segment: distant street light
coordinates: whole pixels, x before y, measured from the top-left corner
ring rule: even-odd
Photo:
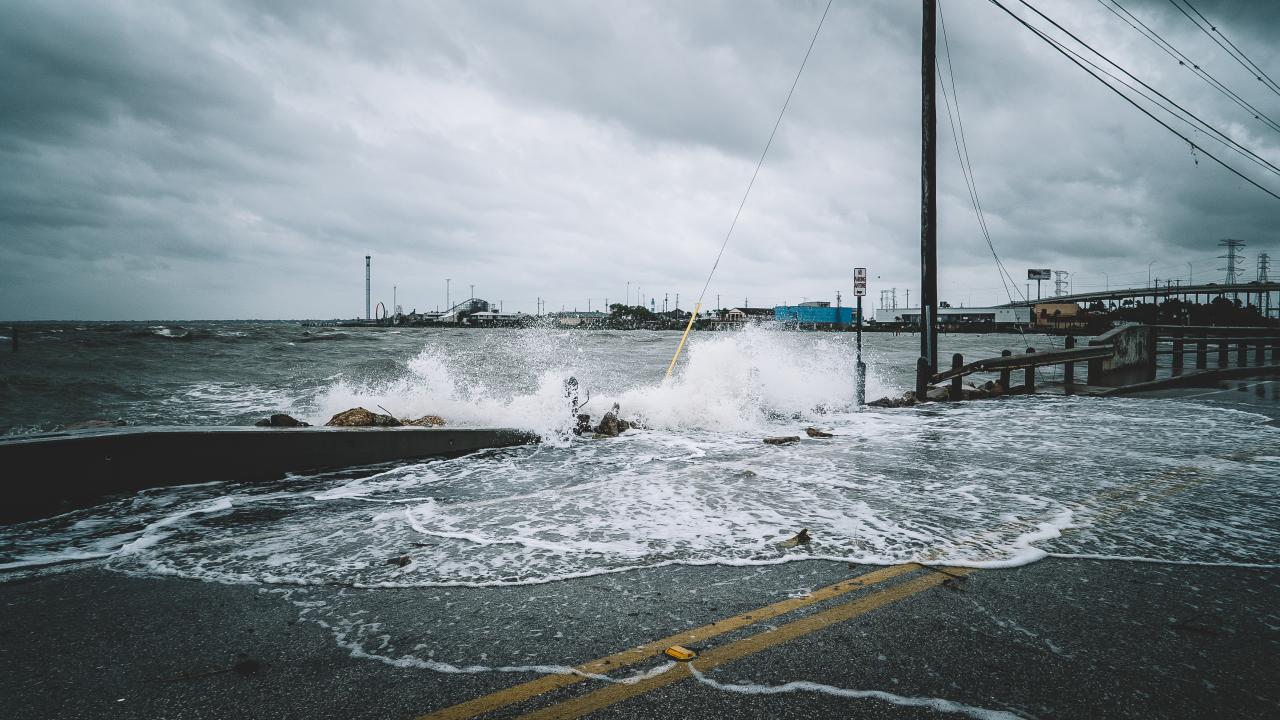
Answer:
[[[1151,269],[1153,265],[1156,260],[1149,261],[1148,272],[1148,283],[1147,287],[1152,287]]]
[[[1193,267],[1191,262],[1186,262],[1189,271],[1188,278],[1188,283],[1189,285],[1193,284]]]
[[[450,302],[450,286],[451,278],[446,278],[446,304],[445,308],[447,312],[452,306]]]
[[[1104,271],[1102,274],[1104,274],[1105,286],[1105,290],[1109,292],[1109,274]]]

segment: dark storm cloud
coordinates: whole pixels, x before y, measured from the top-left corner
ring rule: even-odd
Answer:
[[[14,2],[5,7],[0,29],[0,317],[349,317],[363,308],[363,255],[373,253],[376,296],[389,302],[393,283],[407,308],[441,305],[448,276],[456,299],[474,282],[479,295],[528,311],[540,295],[552,309],[621,300],[627,284],[693,304],[825,2],[260,2],[229,0],[204,4]],[[1274,247],[1278,202],[1247,186],[1125,104],[983,0],[948,0],[944,6],[968,144],[993,240],[1016,278],[1030,265],[1073,271],[1078,285],[1145,281],[1149,261],[1168,278],[1190,263],[1207,278],[1218,237],[1244,237],[1251,252]],[[711,290],[729,303],[831,298],[857,264],[872,267],[873,287],[916,287],[919,167],[919,8],[915,2],[836,0]],[[1280,163],[1280,137],[1247,116],[1097,4],[1046,0],[1037,6],[1273,162]],[[986,303],[1005,297],[961,180],[944,108],[939,108],[943,298]],[[1166,2],[1124,4],[1269,114],[1280,118],[1280,103]],[[1196,5],[1276,77],[1280,3],[1202,2]]]

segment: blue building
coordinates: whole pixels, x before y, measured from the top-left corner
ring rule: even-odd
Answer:
[[[832,307],[826,302],[809,302],[794,306],[774,306],[774,318],[776,322],[802,327],[829,328],[837,325],[847,327],[854,323],[854,309],[850,307]]]

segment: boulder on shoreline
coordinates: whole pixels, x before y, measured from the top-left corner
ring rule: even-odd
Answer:
[[[309,423],[298,420],[287,414],[272,414],[269,418],[256,422],[254,426],[263,427],[310,427]]]
[[[400,421],[390,415],[374,413],[362,407],[358,407],[334,415],[325,425],[337,427],[398,427],[402,425]]]
[[[445,419],[436,415],[426,415],[417,419],[406,421],[403,425],[422,427],[441,427],[446,425]]]
[[[609,437],[615,437],[625,430],[618,418],[619,405],[615,403],[612,409],[606,413],[594,430],[597,435]]]
[[[781,436],[779,437],[767,437],[763,439],[764,444],[777,445],[784,445],[800,441],[800,437],[796,436]]]
[[[809,427],[804,429],[808,436],[812,438],[831,438],[835,436],[832,433],[824,431],[814,427]]]

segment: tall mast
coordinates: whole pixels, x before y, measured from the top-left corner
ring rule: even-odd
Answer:
[[[921,185],[921,357],[925,358],[931,373],[937,372],[937,233],[936,173],[935,24],[936,13],[935,0],[923,0],[922,51],[922,140]]]

